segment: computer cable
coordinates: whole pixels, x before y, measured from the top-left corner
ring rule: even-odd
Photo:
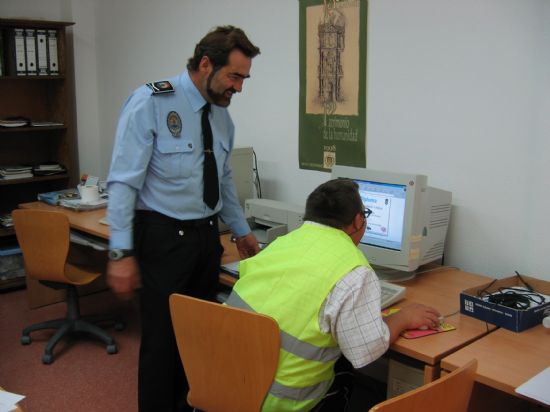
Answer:
[[[262,198],[262,194],[260,177],[259,172],[257,161],[257,156],[255,151],[253,150],[254,165],[253,169],[254,175],[254,183],[256,190],[257,196],[258,198]]]
[[[443,315],[441,316],[445,319],[446,319],[459,313],[460,311],[460,309],[457,310],[449,314]]]
[[[530,287],[532,286],[526,282],[517,270],[515,272],[517,276],[530,292],[534,292],[535,291],[534,288]]]
[[[496,278],[482,290],[478,290],[477,295],[484,300],[491,303],[519,310],[524,310],[529,309],[532,305],[537,306],[546,302],[545,297],[533,291],[533,289],[529,287],[526,289],[519,287],[500,287],[495,291],[489,292],[490,287],[496,282]]]

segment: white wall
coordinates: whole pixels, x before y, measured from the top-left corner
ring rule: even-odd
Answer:
[[[541,93],[541,84],[548,81],[548,7],[545,1],[484,0],[478,1],[385,0],[371,2],[369,54],[368,166],[373,167],[422,172],[429,176],[431,185],[453,191],[453,215],[447,250],[446,263],[474,271],[501,277],[516,270],[550,278],[550,271],[546,259],[549,244],[546,235],[548,219],[542,209],[550,200],[548,190],[532,179],[548,176],[548,167],[536,159],[546,141],[549,128],[542,125],[543,113],[539,108],[550,95]]]
[[[550,3],[545,0],[414,0],[371,0],[369,4],[367,150],[368,167],[428,174],[431,185],[452,191],[454,205],[445,263],[475,272],[503,278],[515,270],[550,280],[550,268],[545,258],[550,248],[548,235],[550,194],[546,180],[550,173],[548,162],[550,120],[550,26]],[[132,89],[145,82],[180,73],[198,40],[211,28],[219,24],[232,24],[242,27],[263,52],[253,61],[252,78],[246,82],[243,94],[234,98],[230,109],[237,128],[237,146],[253,145],[258,156],[264,196],[303,204],[308,193],[330,175],[298,169],[298,0],[246,0],[236,3],[219,0],[197,2],[170,0],[118,0],[114,2],[99,0],[2,1],[2,17],[18,16],[74,20],[74,25],[79,137],[81,169],[105,176],[108,169],[115,127],[120,107]]]

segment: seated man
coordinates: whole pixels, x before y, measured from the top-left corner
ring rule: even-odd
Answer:
[[[380,288],[378,279],[365,257],[356,247],[363,235],[366,227],[364,208],[356,183],[348,179],[335,179],[322,184],[311,193],[307,200],[303,226],[288,234],[278,238],[259,254],[240,263],[240,278],[226,304],[269,315],[277,321],[281,330],[281,348],[278,369],[272,386],[263,405],[263,411],[308,411],[315,407],[329,391],[334,380],[334,364],[343,354],[355,368],[363,367],[383,355],[402,330],[425,326],[434,327],[440,323],[438,310],[419,304],[409,305],[390,317],[382,318]]]

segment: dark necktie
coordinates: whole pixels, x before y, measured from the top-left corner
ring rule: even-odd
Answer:
[[[210,103],[206,103],[203,107],[202,117],[201,119],[203,138],[204,155],[203,176],[204,189],[203,194],[203,200],[210,209],[214,209],[219,199],[219,187],[216,161],[213,150],[213,137],[209,119]]]

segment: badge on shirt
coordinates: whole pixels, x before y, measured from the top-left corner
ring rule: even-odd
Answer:
[[[182,129],[182,122],[180,117],[178,113],[174,111],[170,111],[167,116],[167,126],[169,130],[173,137],[180,137]]]
[[[165,80],[166,81],[161,81],[146,83],[146,87],[147,86],[154,92],[151,94],[155,95],[165,93],[170,93],[174,92],[174,88],[173,87],[169,81]]]

